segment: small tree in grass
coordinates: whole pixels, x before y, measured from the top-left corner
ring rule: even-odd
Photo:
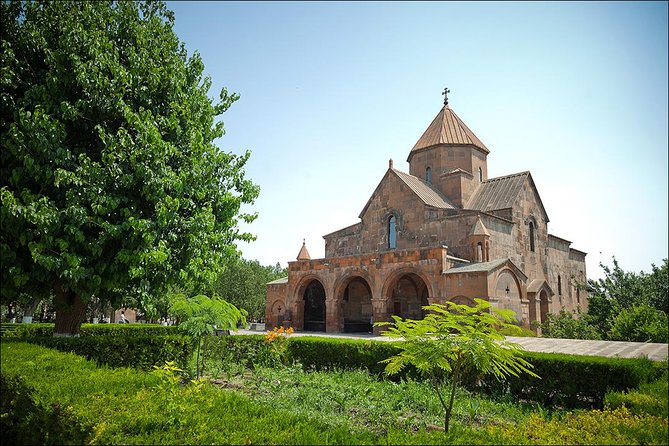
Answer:
[[[169,312],[179,319],[179,328],[187,334],[193,337],[197,343],[196,375],[198,379],[204,370],[207,341],[207,336],[213,334],[215,327],[224,330],[236,330],[238,323],[246,324],[246,312],[219,298],[199,295],[189,298],[182,294],[174,294]]]
[[[507,341],[498,330],[521,330],[511,323],[514,319],[514,311],[491,308],[490,303],[481,299],[475,299],[476,303],[473,307],[447,302],[447,306],[436,304],[422,307],[429,312],[423,320],[403,320],[396,316],[392,316],[394,322],[379,322],[374,325],[390,327],[381,335],[403,338],[405,342],[399,344],[400,353],[383,361],[387,364],[384,373],[391,375],[398,373],[405,367],[411,364],[426,378],[430,381],[444,409],[444,429],[448,432],[456,388],[464,379],[469,370],[483,375],[492,374],[499,379],[526,373],[535,377],[539,377],[530,370],[533,366],[518,355],[523,350],[520,345]]]

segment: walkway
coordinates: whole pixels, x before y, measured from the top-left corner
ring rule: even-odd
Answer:
[[[519,344],[529,351],[573,354],[594,356],[632,358],[647,356],[650,360],[660,361],[666,359],[669,355],[669,344],[630,342],[563,339],[528,337],[506,337],[511,341]],[[393,338],[360,333],[355,334],[312,332],[297,332],[289,336],[306,336],[333,337],[351,339],[363,339],[383,341],[392,341]],[[235,334],[263,334],[264,331],[240,330]]]

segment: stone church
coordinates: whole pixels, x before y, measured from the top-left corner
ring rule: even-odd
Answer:
[[[370,332],[374,321],[390,320],[391,315],[415,319],[424,317],[423,305],[450,302],[473,304],[473,298],[484,298],[495,307],[514,310],[519,326],[532,327],[534,321],[543,322],[549,313],[587,308],[587,294],[575,285],[586,281],[585,252],[571,248],[571,242],[548,232],[549,217],[529,171],[489,178],[487,160],[490,151],[449,106],[446,94],[444,105],[408,154],[409,173],[396,169],[390,159],[388,169],[359,215],[360,222],[324,236],[325,258],[312,260],[304,243],[295,261],[289,263],[289,276],[267,284],[266,328],[282,325],[305,331],[338,332]]]

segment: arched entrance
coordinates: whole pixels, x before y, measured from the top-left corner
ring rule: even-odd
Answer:
[[[325,291],[323,286],[319,281],[314,279],[307,286],[303,294],[304,306],[304,318],[303,331],[317,331],[326,332],[326,327],[325,325],[326,317]]]
[[[547,292],[543,289],[540,294],[540,322],[543,323],[547,320],[547,316],[549,311],[549,305]]]
[[[370,287],[366,280],[361,277],[357,276],[351,279],[345,287],[341,298],[344,327],[344,332],[350,333],[361,332],[372,332],[372,301],[371,303],[372,293]]]
[[[520,291],[514,275],[508,270],[503,270],[498,276],[495,289],[495,296],[498,300],[498,307],[501,309],[508,309],[514,311],[516,320],[520,322],[523,316]]]
[[[421,277],[413,273],[410,273],[399,276],[390,288],[389,292],[390,306],[389,310],[391,314],[396,315],[404,319],[421,319],[425,316],[425,312],[421,307],[429,304],[428,299],[429,295],[427,286]]]

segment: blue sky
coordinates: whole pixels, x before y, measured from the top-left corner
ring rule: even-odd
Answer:
[[[225,86],[242,97],[223,117],[227,134],[217,142],[222,150],[238,153],[253,151],[245,173],[262,188],[254,208],[260,217],[245,229],[257,235],[255,243],[239,245],[245,257],[270,265],[295,260],[304,238],[312,258],[324,257],[323,235],[357,222],[359,214],[393,159],[395,168],[408,172],[407,154],[442,106],[444,86],[450,88],[449,105],[491,151],[488,160],[489,178],[530,170],[549,216],[549,233],[573,241],[572,247],[587,252],[588,277],[601,278],[600,261],[608,264],[614,255],[626,270],[647,271],[667,257],[668,123],[667,2],[659,2],[255,2],[167,2],[176,15],[175,31],[191,53],[198,50],[213,81],[212,98]]]

